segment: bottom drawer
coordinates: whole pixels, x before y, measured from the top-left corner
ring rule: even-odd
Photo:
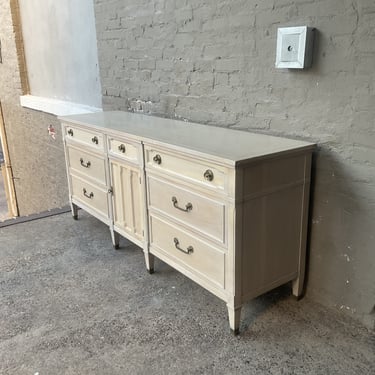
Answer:
[[[176,226],[154,216],[150,216],[150,237],[151,249],[155,248],[157,252],[160,251],[165,257],[170,258],[172,262],[176,262],[185,269],[201,278],[203,277],[214,283],[224,289],[225,261],[225,254],[224,252],[193,236],[189,233],[180,229]]]
[[[75,176],[71,176],[72,188],[72,194],[74,198],[80,201],[87,206],[92,209],[102,214],[107,218],[109,217],[108,200],[108,192],[96,187],[93,185]]]

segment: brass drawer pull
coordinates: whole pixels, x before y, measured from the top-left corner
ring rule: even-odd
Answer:
[[[123,153],[127,152],[126,151],[125,145],[123,144],[122,144],[118,146],[118,150]]]
[[[153,157],[153,161],[158,164],[160,165],[162,161],[161,156],[158,154],[157,154]]]
[[[80,158],[80,163],[82,167],[89,168],[91,166],[91,162],[89,161],[88,161],[85,163],[83,159],[84,158]]]
[[[92,139],[92,142],[96,144],[97,146],[98,144],[98,139],[95,135]]]
[[[214,179],[214,175],[212,171],[212,170],[209,169],[204,172],[204,176],[205,180],[210,181],[212,181]]]
[[[189,201],[185,206],[185,208],[182,208],[178,206],[178,202],[176,197],[174,195],[172,198],[173,205],[175,208],[185,212],[188,212],[192,210],[193,208],[192,204]]]
[[[70,129],[67,131],[68,135],[73,136],[73,131],[74,130]]]
[[[187,254],[193,253],[194,250],[192,246],[188,246],[186,250],[180,247],[179,245],[179,241],[175,236],[174,240],[175,248],[184,253]]]
[[[90,199],[91,199],[95,196],[94,195],[92,191],[90,194],[87,194],[87,190],[84,188],[83,187],[83,192],[84,196]]]

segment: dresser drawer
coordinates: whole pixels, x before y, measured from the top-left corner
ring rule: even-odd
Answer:
[[[151,252],[154,248],[157,254],[159,252],[166,258],[177,263],[184,269],[206,279],[224,288],[225,263],[225,253],[222,251],[213,247],[205,242],[193,236],[189,232],[184,231],[170,223],[152,215],[150,217],[150,234]]]
[[[108,137],[108,143],[109,153],[113,155],[122,159],[130,161],[139,165],[140,163],[140,146],[128,142],[123,140],[112,137]]]
[[[99,188],[87,182],[82,179],[72,175],[71,178],[72,190],[72,194],[73,198],[77,199],[90,208],[102,214],[107,218],[109,217],[108,200],[108,191]]]
[[[100,150],[104,150],[104,142],[103,135],[98,132],[91,131],[73,126],[66,125],[64,128],[65,130],[65,137],[68,142],[73,141],[84,143],[96,149]]]
[[[174,219],[184,223],[189,226],[221,243],[225,243],[225,204],[208,198],[184,189],[176,185],[162,181],[157,178],[148,176],[148,198],[149,208],[158,210]]]
[[[99,183],[105,185],[106,183],[106,175],[105,160],[104,158],[84,151],[73,147],[67,147],[68,164],[71,171],[75,171],[97,181]]]
[[[189,155],[179,155],[173,154],[167,151],[157,150],[152,148],[146,147],[146,168],[169,173],[186,180],[218,190],[222,190],[226,189],[227,172],[226,168],[207,163],[202,162]]]

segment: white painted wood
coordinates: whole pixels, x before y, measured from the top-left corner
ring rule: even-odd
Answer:
[[[197,158],[190,155],[177,155],[162,149],[151,148],[146,144],[145,151],[145,157],[146,169],[163,171],[161,173],[169,173],[175,177],[187,180],[203,185],[208,188],[220,190],[224,190],[226,183],[226,168],[218,166],[213,163],[208,163],[204,164],[199,162]]]
[[[116,157],[129,161],[136,164],[140,164],[140,160],[139,146],[122,139],[111,137],[108,138],[109,150],[109,154]]]
[[[107,195],[108,193],[107,191],[84,180],[75,175],[71,175],[72,189],[72,197],[78,202],[82,202],[86,206],[90,207],[93,211],[97,211],[97,212],[105,217],[109,218],[109,211]]]
[[[88,146],[92,147],[92,148],[102,152],[104,151],[104,140],[103,135],[99,132],[89,131],[84,128],[66,125],[64,128],[65,132],[65,138],[66,142],[73,142],[77,144],[80,144],[85,147]]]
[[[127,234],[127,238],[140,241],[142,241],[144,236],[144,203],[142,199],[142,188],[139,168],[135,168],[122,162],[118,162],[111,159],[110,161],[113,205],[113,217],[114,225],[119,228]]]
[[[200,285],[205,286],[205,279],[214,284],[224,289],[225,287],[225,252],[212,246],[208,243],[195,236],[190,232],[186,231],[166,220],[153,215],[150,215],[150,240],[151,252],[155,249],[160,252],[162,252],[168,257],[179,263],[184,269],[188,269],[191,273],[195,273],[201,280]]]
[[[303,185],[302,201],[302,205],[300,223],[300,234],[299,239],[300,241],[298,257],[298,277],[293,280],[292,287],[293,295],[299,299],[303,294],[304,288],[305,275],[306,253],[307,240],[308,218],[310,183],[311,158],[311,154],[305,156],[304,172],[305,178],[305,182]]]
[[[62,123],[62,129],[68,183],[71,209],[73,218],[78,220],[78,207],[83,209],[108,225],[109,227],[114,247],[118,248],[119,239],[113,228],[113,212],[110,198],[109,175],[107,159],[103,149],[104,137],[102,133],[96,131],[94,132],[78,127],[71,127]],[[86,186],[99,189],[99,193],[90,198],[83,194],[84,187],[88,196],[93,192],[91,188],[90,190]],[[71,129],[76,138],[67,132]],[[87,168],[81,165],[81,158],[83,159],[83,163]],[[92,142],[94,136],[98,141]]]
[[[119,249],[119,245],[120,237],[119,233],[114,230],[114,228],[110,228],[111,237],[113,245],[113,246],[115,249]]]
[[[208,126],[187,122],[119,111],[105,112],[62,117],[61,120],[72,123],[99,129],[108,133],[122,135],[150,143],[164,145],[185,151],[192,152],[197,156],[209,158],[226,164],[235,165],[260,158],[274,157],[280,154],[293,153],[300,151],[314,150],[315,145],[308,142],[247,132],[225,128]]]
[[[67,149],[67,155],[69,168],[71,169],[71,173],[78,174],[82,175],[83,177],[91,179],[95,182],[99,184],[106,185],[106,161],[104,156],[94,154],[83,150],[79,148],[69,146],[65,149]]]
[[[206,235],[212,239],[217,241],[221,244],[224,244],[226,240],[225,231],[225,204],[217,200],[209,199],[201,194],[197,194],[185,189],[178,185],[168,183],[149,174],[148,181],[148,206],[150,210],[158,211],[172,219],[178,221],[182,224]]]
[[[79,195],[82,186],[77,183],[79,165],[72,165],[73,155],[71,149],[83,151],[105,161],[105,185],[99,183],[99,175],[79,174],[81,183],[98,181],[97,188],[112,187],[113,192],[107,215],[101,219],[109,224],[114,244],[118,232],[143,248],[147,270],[153,273],[155,255],[226,302],[228,310],[230,326],[233,331],[238,331],[243,303],[286,282],[293,281],[293,293],[299,297],[302,291],[304,276],[311,160],[311,155],[314,145],[310,143],[199,125],[177,121],[118,112],[62,118],[66,124],[64,134],[69,169],[68,178],[72,187],[72,206],[77,205],[95,214],[99,212],[97,206],[83,200]],[[98,134],[99,145],[92,145],[92,134]],[[203,176],[208,169],[214,174],[211,181]],[[68,133],[68,129],[73,129],[73,138]]]
[[[240,333],[239,332],[240,321],[241,311],[241,307],[234,307],[230,304],[227,304],[228,314],[230,327],[232,331],[236,334]]]

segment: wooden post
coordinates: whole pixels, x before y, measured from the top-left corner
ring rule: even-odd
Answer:
[[[5,191],[7,199],[8,209],[9,216],[12,217],[19,216],[17,203],[15,190],[14,185],[12,169],[10,161],[9,153],[6,136],[6,132],[4,122],[2,106],[0,101],[0,140],[1,140],[4,157],[4,163],[2,167],[2,173],[4,180]]]

